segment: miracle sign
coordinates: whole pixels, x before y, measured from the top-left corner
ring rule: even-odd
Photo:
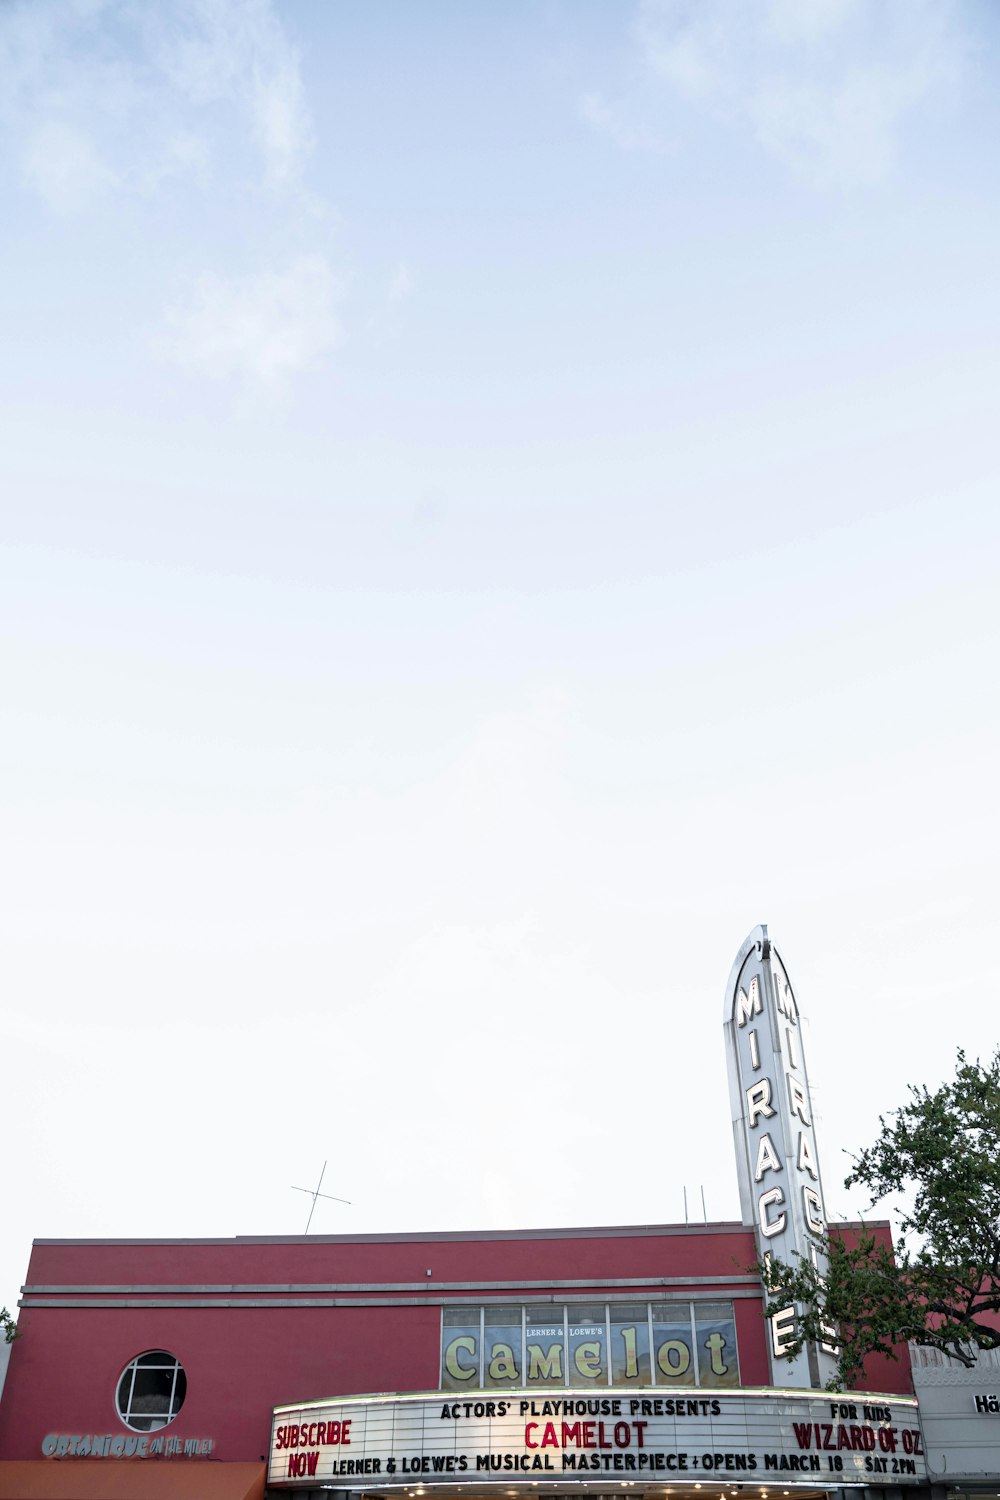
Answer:
[[[653,1390],[595,1397],[592,1390],[504,1392],[503,1399],[454,1399],[454,1395],[371,1397],[275,1407],[268,1474],[268,1485],[380,1490],[417,1481],[509,1484],[515,1476],[572,1483],[604,1478],[696,1481],[722,1474],[764,1485],[891,1485],[925,1483],[925,1468],[915,1399],[866,1395],[844,1399],[786,1390],[712,1394],[694,1387],[664,1395]]]
[[[743,1220],[754,1228],[759,1256],[792,1263],[800,1255],[820,1264],[827,1230],[798,1006],[781,959],[769,939],[766,926],[758,926],[744,942],[734,962],[727,987],[724,1014],[734,1132]],[[771,1365],[774,1382],[797,1387],[822,1388],[830,1383],[837,1369],[831,1346],[811,1345],[789,1358],[787,1347],[795,1335],[796,1309],[792,1305],[771,1316]]]

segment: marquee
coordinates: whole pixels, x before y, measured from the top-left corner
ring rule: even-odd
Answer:
[[[847,1397],[787,1390],[742,1390],[737,1394],[692,1387],[665,1394],[654,1389],[595,1397],[593,1389],[507,1392],[495,1399],[469,1395],[376,1396],[282,1406],[274,1409],[268,1479],[271,1485],[385,1491],[396,1486],[462,1484],[509,1486],[516,1479],[569,1486],[642,1481],[694,1484],[704,1479],[767,1486],[911,1485],[926,1482],[916,1400],[866,1394]]]

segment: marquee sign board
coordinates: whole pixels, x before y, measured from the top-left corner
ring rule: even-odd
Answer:
[[[759,926],[749,935],[736,956],[727,987],[724,1014],[735,1141],[743,1220],[754,1227],[759,1254],[788,1262],[798,1254],[821,1262],[826,1221],[798,1005],[781,959],[769,939],[766,926]],[[795,1330],[795,1308],[790,1306],[771,1318],[770,1353],[773,1379],[795,1387],[824,1388],[837,1372],[831,1348],[811,1345],[790,1360],[785,1352]]]
[[[557,1483],[560,1488],[642,1482],[695,1484],[724,1476],[724,1483],[816,1487],[916,1485],[927,1481],[915,1399],[862,1394],[847,1399],[791,1390],[745,1390],[732,1394],[691,1387],[665,1395],[654,1388],[595,1398],[592,1390],[510,1391],[495,1399],[456,1399],[453,1392],[416,1396],[372,1396],[281,1406],[273,1411],[268,1486],[384,1491],[397,1486],[464,1484],[510,1486],[513,1480]]]

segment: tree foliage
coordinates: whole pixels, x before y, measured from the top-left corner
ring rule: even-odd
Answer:
[[[5,1306],[0,1309],[0,1330],[3,1334],[5,1342],[12,1343],[18,1336],[17,1322],[8,1311]]]
[[[796,1256],[790,1264],[773,1260],[759,1266],[768,1295],[769,1315],[794,1302],[799,1306],[798,1336],[788,1350],[792,1355],[812,1340],[829,1342],[831,1329],[835,1330],[839,1384],[849,1386],[872,1352],[898,1359],[898,1345],[907,1341],[935,1349],[967,1366],[974,1365],[976,1350],[1000,1348],[1000,1096],[1000,1049],[989,1063],[971,1062],[959,1051],[954,1079],[934,1091],[910,1085],[908,1103],[880,1119],[880,1133],[875,1143],[857,1156],[844,1186],[862,1185],[869,1192],[872,1207],[898,1191],[906,1196],[895,1251],[866,1229],[851,1238],[834,1229],[825,1245],[826,1265],[818,1268],[808,1256]]]

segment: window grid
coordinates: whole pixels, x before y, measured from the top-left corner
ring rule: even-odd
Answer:
[[[165,1351],[148,1351],[133,1359],[122,1373],[116,1389],[116,1403],[119,1417],[130,1430],[147,1432],[157,1430],[170,1424],[179,1413],[186,1393],[186,1383],[183,1370],[176,1358]],[[170,1372],[169,1392],[161,1408],[141,1412],[134,1409],[137,1376],[141,1372]],[[147,1395],[139,1400],[150,1400]]]
[[[440,1379],[442,1389],[502,1390],[513,1386],[488,1382],[487,1307],[466,1308],[459,1304],[451,1304],[443,1309]],[[470,1329],[477,1324],[478,1368],[462,1378],[447,1379],[448,1372],[446,1364],[450,1331],[459,1328]],[[519,1386],[545,1388],[546,1381],[528,1381],[528,1310],[530,1305],[533,1320],[538,1321],[536,1310],[543,1305],[532,1303],[515,1308],[492,1304],[489,1310],[493,1325],[500,1328],[499,1316],[503,1312],[505,1326],[512,1327],[520,1314],[519,1364],[520,1376]],[[650,1384],[670,1388],[676,1385],[658,1370],[655,1341],[656,1316],[653,1302],[635,1305],[635,1323],[646,1322]],[[694,1387],[703,1385],[701,1352],[698,1345],[697,1300],[677,1299],[678,1312],[686,1304],[690,1343],[689,1376],[683,1383]],[[569,1320],[574,1304],[551,1304],[550,1322],[562,1324],[562,1385],[591,1384],[585,1380],[576,1381],[570,1362]],[[625,1325],[612,1321],[611,1310],[632,1304],[604,1302],[603,1350],[606,1367],[603,1383],[613,1388],[614,1352],[612,1345],[615,1329]],[[735,1320],[732,1303],[725,1303],[732,1323],[732,1344],[726,1355],[735,1373],[735,1380],[707,1385],[707,1389],[720,1389],[732,1384],[739,1385],[738,1354],[735,1333]],[[458,1366],[463,1372],[469,1367],[466,1360]],[[478,1375],[478,1385],[471,1384],[473,1375]],[[628,1389],[628,1381],[616,1388]],[[457,1321],[450,1323],[449,1314]]]

